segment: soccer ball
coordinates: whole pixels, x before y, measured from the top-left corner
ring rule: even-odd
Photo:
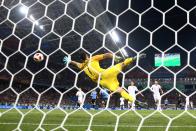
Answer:
[[[44,58],[43,54],[39,53],[35,53],[37,54],[34,54],[33,58],[35,62],[40,62],[44,60]]]

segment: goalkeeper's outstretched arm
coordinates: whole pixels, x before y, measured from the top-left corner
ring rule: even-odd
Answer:
[[[74,61],[71,60],[70,63],[71,64],[80,69],[82,68],[82,64],[78,62]]]
[[[71,59],[68,55],[68,58],[66,55],[63,60],[64,64],[71,64],[80,69],[82,68],[82,63],[77,62],[72,60]]]

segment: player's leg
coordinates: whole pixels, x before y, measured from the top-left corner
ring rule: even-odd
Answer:
[[[135,104],[141,106],[139,107],[143,107],[146,108],[147,106],[146,104],[136,100],[137,101],[135,101],[135,97],[134,97],[127,92],[127,91],[120,87],[119,88],[119,83],[116,75],[116,77],[110,76],[112,77],[108,77],[108,79],[104,79],[106,78],[104,76],[100,81],[101,86],[102,86],[109,89],[110,91],[118,93],[125,99],[129,101],[128,102],[132,103],[134,100],[135,102]]]
[[[122,97],[131,102],[135,99],[130,95],[129,96],[128,92],[123,89],[124,88],[119,87],[119,83],[117,77],[117,76],[120,72],[121,69],[122,71],[122,63],[120,63],[116,65],[107,69],[102,73],[100,82],[101,86],[102,86],[109,89],[110,91],[114,92],[118,92]],[[127,61],[131,61],[131,57],[130,59]]]
[[[118,93],[125,99],[131,102],[135,101],[134,100],[134,97],[130,95],[129,94],[129,93],[119,86],[119,83],[116,75],[115,77],[113,76],[112,76],[107,79],[102,79],[100,82],[100,84],[104,87],[109,89],[110,91]]]
[[[131,108],[133,110],[135,110],[135,99],[132,103]]]
[[[158,109],[158,100],[156,96],[155,101],[156,99],[155,103],[156,107],[155,109]]]
[[[111,70],[115,70],[115,74],[121,73],[119,72],[123,70],[123,68],[124,68],[134,62],[137,58],[137,56],[133,57],[131,57],[127,58],[122,62],[115,65],[108,69]],[[141,54],[140,53],[139,58],[145,58],[146,56],[146,54]]]
[[[157,103],[158,101],[156,95],[154,95],[155,104],[157,107]]]
[[[95,107],[94,100],[94,99],[91,100],[92,106],[93,109]]]
[[[101,108],[102,108],[106,107],[107,99],[102,96],[101,99],[101,103],[100,104]]]
[[[115,81],[111,81],[107,83],[110,83],[106,86],[104,86],[110,90],[110,91],[119,93],[121,96],[129,102],[132,103],[135,101],[135,104],[140,106],[141,107],[147,108],[146,107],[147,105],[139,101],[138,101],[134,99],[136,98],[131,95],[125,90],[121,87],[119,87],[119,83],[116,83],[115,85]]]
[[[126,91],[122,88],[120,87],[116,88],[115,90],[112,88],[111,87],[112,90],[110,91],[116,91],[117,92],[125,99],[132,103],[132,102],[136,99],[132,96]]]
[[[156,95],[153,95],[155,103],[155,105],[154,109],[157,109],[157,101],[158,103]]]
[[[126,58],[124,61],[117,64],[113,66],[111,66],[111,67],[107,69],[103,72],[101,77],[104,78],[106,78],[106,80],[109,76],[109,78],[114,77],[114,78],[117,77],[117,76],[123,69],[124,68],[134,62],[137,58],[137,56],[135,57]],[[144,54],[140,54],[139,58],[143,58],[147,55]]]
[[[77,109],[80,105],[79,104],[79,98],[76,102],[76,107]]]
[[[106,107],[108,99],[106,98],[104,98],[103,102],[103,106]]]
[[[176,111],[178,107],[178,100],[176,103]]]
[[[161,110],[161,106],[160,99],[158,99],[157,106],[157,110],[161,111],[159,110]]]
[[[132,104],[129,100],[128,102],[128,108],[131,109],[132,105]]]
[[[161,104],[160,106],[161,97],[158,95],[154,95],[155,105],[156,103],[156,108],[157,110],[161,110]]]
[[[119,74],[120,72],[121,71],[122,71],[124,67],[128,66],[130,64],[134,61],[133,58],[128,58],[126,59],[122,62],[115,65],[109,68],[108,70],[111,70],[116,71],[112,73],[114,74]],[[107,69],[106,68],[106,70],[107,70]]]
[[[79,107],[81,107],[84,101],[83,97],[82,99],[81,97],[79,100],[78,98]]]
[[[133,62],[137,60],[137,56],[133,57],[131,57],[126,59],[122,62],[120,64],[122,65],[122,69],[123,68],[129,65]],[[146,56],[146,54],[140,54],[139,56],[139,60],[141,58],[145,58]]]
[[[157,105],[157,110],[161,110],[161,97],[158,93],[158,95],[156,95],[156,100],[157,102],[156,101]]]
[[[95,99],[94,102],[94,108],[96,108],[97,103],[97,99]]]

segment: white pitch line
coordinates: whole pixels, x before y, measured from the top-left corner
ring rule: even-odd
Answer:
[[[196,126],[191,125],[189,126],[171,126],[169,127],[176,128],[184,127],[187,128],[196,128]],[[115,127],[115,125],[103,125],[99,124],[101,125],[92,125],[93,128],[93,126],[96,127]],[[89,125],[65,125],[63,126],[74,127],[86,127]],[[138,127],[138,125],[118,125],[118,127]],[[156,127],[154,128],[166,127],[168,126],[143,126],[142,127],[149,128]],[[0,125],[16,125],[19,123],[0,123]],[[39,123],[35,124],[37,123],[23,123],[21,124],[28,125],[39,125]],[[61,124],[42,124],[44,127],[44,125],[47,126],[47,125],[50,126],[57,126]]]

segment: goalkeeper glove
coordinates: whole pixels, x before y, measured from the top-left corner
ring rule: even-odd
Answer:
[[[70,56],[65,56],[63,59],[63,63],[65,64],[69,64],[71,61],[71,60]]]

